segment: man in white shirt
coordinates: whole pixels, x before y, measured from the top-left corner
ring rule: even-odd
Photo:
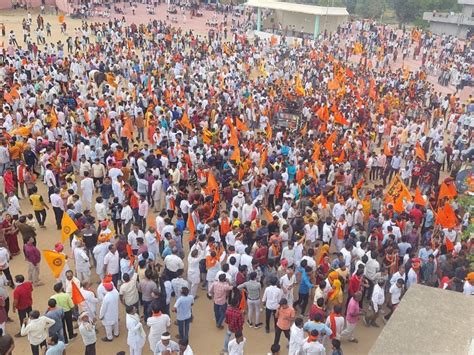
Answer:
[[[388,321],[398,305],[402,296],[403,291],[405,282],[402,278],[401,278],[397,280],[395,284],[391,286],[389,291],[390,295],[390,302],[388,305],[390,311],[383,319],[384,322]]]
[[[64,211],[64,202],[59,193],[60,192],[59,188],[54,188],[54,192],[50,197],[51,205],[53,209],[55,217],[56,227],[57,225],[57,230],[61,230],[62,218]]]
[[[243,355],[244,353],[244,348],[246,343],[246,339],[243,335],[241,331],[239,331],[235,333],[235,338],[230,341],[228,345],[227,351],[228,355]]]
[[[124,234],[128,236],[129,235],[133,217],[133,211],[130,206],[128,202],[124,201],[122,205],[123,205],[123,207],[121,213],[121,218],[124,230]]]
[[[312,218],[310,218],[308,222],[310,222],[304,226],[304,229],[306,240],[310,240],[312,245],[314,245],[318,236],[318,228],[316,224],[314,223],[314,219]]]
[[[314,328],[311,332],[309,337],[305,339],[305,341],[303,344],[302,349],[302,353],[304,354],[319,355],[325,355],[326,353],[325,347],[318,340],[319,332],[315,329]]]
[[[94,189],[94,184],[93,179],[89,176],[89,172],[85,170],[84,174],[84,178],[81,182],[82,197],[84,201],[86,209],[91,210],[92,206],[92,200]]]
[[[181,258],[177,255],[178,251],[177,248],[173,248],[172,253],[172,254],[166,256],[164,260],[165,270],[166,275],[167,275],[169,280],[171,280],[176,277],[177,277],[177,271],[181,269],[184,269],[184,264]]]
[[[84,242],[80,241],[79,243],[73,251],[76,270],[76,274],[79,281],[89,281],[91,273],[90,270],[90,265],[89,258],[85,249]]]
[[[263,296],[262,301],[265,305],[266,322],[265,325],[266,333],[270,333],[270,319],[273,313],[275,323],[276,325],[275,313],[279,306],[279,302],[283,296],[283,293],[281,289],[277,287],[278,281],[276,277],[270,278],[270,285],[265,290]]]
[[[46,165],[46,170],[44,174],[44,181],[48,188],[48,195],[49,197],[53,194],[54,190],[57,186],[57,183],[56,178],[53,171],[52,172],[52,167],[51,163]]]
[[[328,217],[325,222],[323,228],[323,234],[322,239],[324,243],[330,244],[333,235],[332,226],[331,228],[332,221],[330,217]]]
[[[111,275],[112,277],[112,282],[116,287],[119,279],[119,254],[114,244],[110,244],[108,248],[109,252],[105,255],[104,260],[104,275]]]
[[[144,234],[142,230],[140,230],[140,225],[137,223],[133,223],[132,228],[130,232],[127,237],[128,243],[131,247],[133,254],[136,255],[138,250],[137,238],[142,238],[144,241],[145,237]]]
[[[374,312],[364,317],[364,321],[367,326],[379,327],[376,322],[376,320],[382,307],[385,302],[385,297],[384,286],[385,282],[383,279],[379,279],[374,287],[372,294],[370,308]]]
[[[100,222],[106,220],[108,216],[107,213],[107,209],[104,203],[104,201],[102,197],[100,196],[96,198],[95,210],[96,212],[97,221]]]

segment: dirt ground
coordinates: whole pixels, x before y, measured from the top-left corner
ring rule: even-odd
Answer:
[[[212,304],[205,296],[201,289],[193,309],[194,320],[190,330],[190,344],[196,354],[219,354],[223,346],[225,330],[218,330],[215,326]],[[362,323],[356,328],[355,335],[360,340],[358,344],[343,342],[343,349],[345,354],[367,354],[384,325],[380,322],[381,328],[366,328]],[[264,329],[251,329],[245,326],[244,335],[247,339],[247,344],[245,350],[245,354],[258,355],[267,354],[273,341],[273,332],[267,335]],[[54,280],[50,271],[45,263],[41,263],[41,278],[45,285],[34,290],[34,301],[33,308],[44,312],[47,307],[47,299],[54,293],[53,288]],[[115,339],[112,343],[104,343],[99,339],[105,334],[102,325],[98,326],[99,332],[97,346],[98,353],[109,354],[115,354],[120,351],[129,351],[126,341],[125,316],[122,308],[120,323],[120,337]],[[55,243],[60,240],[60,233],[56,229],[54,223],[54,216],[52,212],[48,212],[46,229],[38,229],[38,245],[40,249],[52,249]],[[18,41],[22,42],[21,20],[25,13],[17,11],[0,11],[0,22],[5,24],[8,32],[12,29],[16,32]],[[58,21],[56,15],[47,15],[44,20],[51,23],[53,35],[48,41],[56,41],[60,39],[64,42],[66,37],[60,34]],[[10,268],[13,275],[20,274],[27,275],[27,266],[20,254],[11,261]],[[67,348],[67,354],[82,354],[84,347],[82,341],[78,336]],[[15,354],[30,353],[29,343],[26,338],[15,338],[16,345]],[[10,317],[15,321],[7,324],[7,333],[12,334],[19,332],[19,323],[17,315],[10,312]],[[67,18],[68,30],[73,33],[73,29],[81,24],[81,20],[72,20]],[[21,200],[22,213],[33,213],[28,200]],[[177,335],[177,327],[173,325],[170,330],[173,336]],[[144,348],[144,354],[151,354],[147,341]],[[287,342],[283,337],[280,343],[285,350]],[[46,197],[45,187],[40,184],[42,194]],[[93,271],[93,281],[98,281],[97,277]],[[186,27],[191,27],[194,23],[188,23]],[[7,38],[0,38],[0,43]],[[66,247],[66,252],[70,251],[69,247]],[[205,17],[211,17],[208,13]],[[175,315],[171,315],[174,321]],[[33,10],[33,19],[35,14]]]

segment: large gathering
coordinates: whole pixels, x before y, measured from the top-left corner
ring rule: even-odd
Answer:
[[[367,354],[381,333],[388,332],[406,298],[420,288],[467,297],[474,295],[474,178],[473,173],[474,75],[472,38],[434,33],[428,29],[384,24],[370,19],[352,18],[314,35],[284,24],[265,27],[274,12],[242,6],[200,4],[192,1],[95,1],[65,1],[70,13],[43,1],[33,8],[30,1],[14,1],[11,8],[0,12],[0,354],[64,354],[245,355],[324,355]],[[269,31],[267,36],[257,36],[255,28]],[[422,315],[436,323],[437,314]]]

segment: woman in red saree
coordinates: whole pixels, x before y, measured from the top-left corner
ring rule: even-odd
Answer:
[[[18,243],[18,230],[15,224],[11,215],[10,214],[6,214],[4,219],[0,226],[4,229],[4,233],[8,248],[12,257],[20,254],[20,249]]]

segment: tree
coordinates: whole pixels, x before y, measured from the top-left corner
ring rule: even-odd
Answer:
[[[406,23],[414,20],[421,15],[423,8],[424,8],[423,3],[425,1],[415,0],[393,0],[393,6],[396,14],[401,23]]]
[[[363,18],[378,19],[383,15],[385,8],[385,0],[357,0],[355,11],[357,14]]]
[[[354,14],[356,10],[357,0],[346,0],[345,2],[347,10],[350,14]]]

